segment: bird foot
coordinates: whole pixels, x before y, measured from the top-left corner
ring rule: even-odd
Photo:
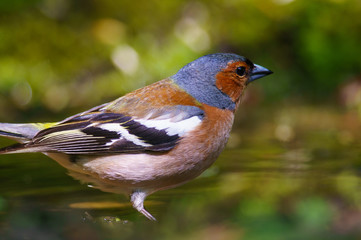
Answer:
[[[144,209],[144,201],[147,195],[145,192],[140,191],[136,191],[131,194],[130,199],[133,206],[137,211],[141,213],[150,220],[153,221],[157,221],[156,218],[151,215],[148,211]]]

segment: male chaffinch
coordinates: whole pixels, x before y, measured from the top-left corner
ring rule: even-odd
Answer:
[[[175,75],[134,91],[109,103],[104,104],[68,118],[60,122],[49,124],[18,124],[0,123],[0,135],[15,139],[20,143],[0,149],[0,153],[42,152],[69,170],[72,176],[84,182],[91,182],[97,187],[105,191],[128,194],[134,208],[151,220],[157,220],[143,208],[143,202],[148,195],[157,191],[171,188],[184,183],[198,176],[213,163],[226,145],[234,118],[234,114],[240,102],[241,96],[248,83],[272,73],[270,70],[255,64],[243,56],[227,53],[217,53],[204,56],[184,66]]]

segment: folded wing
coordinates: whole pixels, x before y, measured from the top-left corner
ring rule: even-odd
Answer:
[[[179,141],[184,135],[193,130],[200,124],[203,118],[204,114],[203,110],[194,106],[185,106],[179,105],[168,108],[158,109],[149,113],[147,117],[143,118],[135,118],[124,114],[98,111],[88,112],[82,115],[77,115],[64,121],[53,127],[42,130],[29,142],[25,144],[24,148],[32,148],[42,152],[61,152],[69,154],[105,154],[131,152],[140,152],[149,151],[158,152],[167,151],[175,147]]]

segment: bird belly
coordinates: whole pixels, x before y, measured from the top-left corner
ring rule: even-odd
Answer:
[[[68,174],[84,183],[89,183],[93,186],[107,192],[122,193],[128,194],[136,190],[140,190],[145,191],[149,194],[156,191],[171,188],[184,183],[196,177],[204,171],[211,163],[207,164],[200,164],[200,157],[204,161],[205,157],[195,153],[187,159],[183,159],[179,156],[175,157],[171,155],[151,154],[142,153],[138,154],[122,154],[103,156],[79,156],[75,162],[71,162],[68,156],[64,154],[52,153],[46,154],[55,160],[61,165],[69,170]],[[214,162],[216,155],[207,157],[206,162]]]

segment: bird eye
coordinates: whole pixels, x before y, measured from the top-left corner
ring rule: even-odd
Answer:
[[[239,67],[236,69],[236,73],[240,76],[244,76],[246,72],[246,68],[244,67]]]

